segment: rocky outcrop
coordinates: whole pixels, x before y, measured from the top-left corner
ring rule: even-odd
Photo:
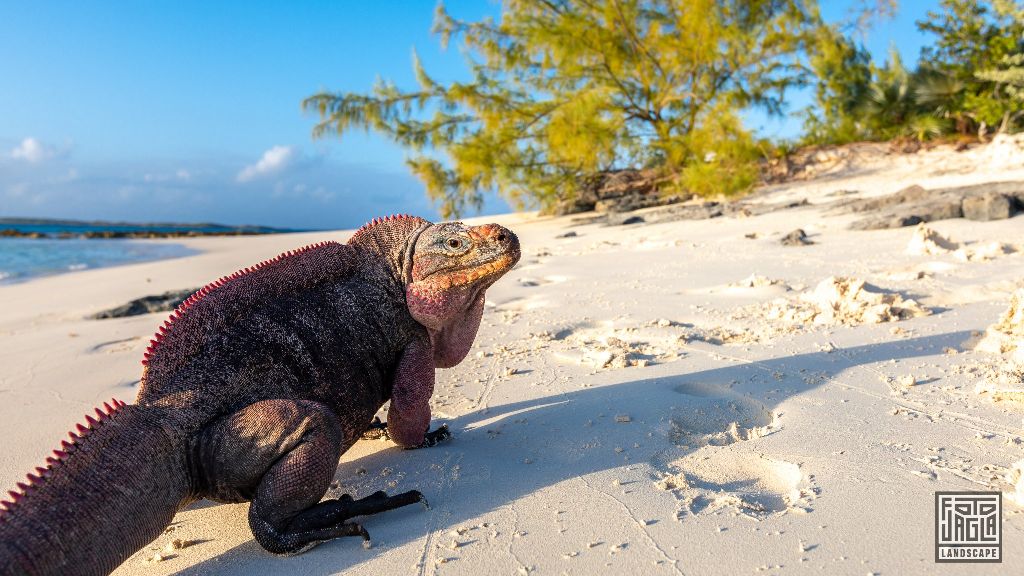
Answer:
[[[156,295],[151,295],[136,299],[117,307],[94,314],[91,318],[98,319],[119,318],[139,315],[160,312],[169,312],[175,309],[186,299],[199,289],[185,289],[183,290],[171,291]]]
[[[994,192],[987,192],[979,195],[963,198],[962,209],[964,218],[976,221],[985,221],[1007,219],[1014,215],[1016,208],[1015,198]]]
[[[690,201],[635,211],[630,213],[592,213],[571,219],[573,225],[591,224],[622,225],[642,223],[657,223],[692,220],[704,220],[723,216],[746,217],[756,216],[780,210],[808,206],[806,199],[794,202],[776,203],[738,201]]]
[[[39,232],[28,232],[15,229],[4,229],[0,231],[0,237],[13,238],[31,238],[35,239],[42,238],[46,235]]]
[[[600,173],[596,175],[581,179],[575,197],[560,202],[552,208],[553,215],[564,215],[590,211],[602,213],[618,213],[677,203],[692,198],[691,194],[667,194],[661,189],[669,180],[659,176],[655,170],[626,169]]]
[[[837,202],[832,213],[849,214],[872,213],[869,217],[854,222],[850,228],[861,230],[885,229],[916,225],[925,222],[962,217],[977,221],[985,221],[1009,218],[1024,209],[1024,182],[994,182],[969,186],[929,190],[915,185],[886,196]]]

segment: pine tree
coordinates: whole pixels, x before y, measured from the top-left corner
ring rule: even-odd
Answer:
[[[709,193],[728,193],[748,188],[755,182],[752,139],[738,120],[738,109],[755,105],[780,114],[786,88],[802,83],[800,57],[819,21],[816,2],[805,0],[505,0],[499,21],[462,22],[439,6],[434,28],[444,44],[459,40],[466,50],[472,81],[440,83],[413,58],[419,87],[409,90],[381,80],[369,93],[317,94],[304,101],[304,108],[320,114],[314,136],[339,135],[353,129],[374,130],[412,151],[408,163],[447,218],[480,205],[483,191],[495,190],[519,206],[546,206],[573,196],[582,177],[621,167],[655,167],[677,186]]]

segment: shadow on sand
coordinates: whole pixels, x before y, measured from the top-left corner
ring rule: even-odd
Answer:
[[[468,413],[450,421],[455,438],[434,449],[406,452],[388,448],[340,465],[337,477],[343,486],[358,484],[360,495],[376,488],[394,492],[420,488],[431,502],[431,511],[413,506],[364,519],[361,522],[380,545],[369,550],[362,550],[358,538],[328,542],[296,558],[273,557],[251,541],[176,573],[182,575],[219,574],[239,575],[281,570],[286,573],[321,573],[326,568],[339,573],[435,530],[449,528],[491,512],[541,489],[598,471],[609,470],[633,463],[650,463],[655,470],[693,450],[685,445],[686,433],[713,435],[733,422],[764,426],[776,405],[856,365],[941,354],[945,347],[959,347],[970,335],[966,331],[840,349],[840,353],[815,352],[580,390]],[[699,407],[707,417],[682,434],[672,421],[686,423],[687,415]],[[389,466],[406,473],[395,488],[385,483],[395,477],[381,477],[373,473]],[[713,408],[725,406],[732,413],[717,419]],[[616,422],[616,415],[629,415],[629,423]],[[359,467],[371,472],[364,477],[355,476]]]

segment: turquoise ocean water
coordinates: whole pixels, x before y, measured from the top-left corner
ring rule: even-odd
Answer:
[[[0,238],[0,283],[18,282],[35,277],[95,268],[191,255],[197,252],[180,244],[113,239],[52,239]]]

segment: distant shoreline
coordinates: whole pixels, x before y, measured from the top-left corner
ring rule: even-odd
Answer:
[[[236,226],[212,223],[140,223],[32,218],[0,217],[0,238],[55,239],[144,239],[219,236],[240,236],[303,232],[308,230],[277,228],[265,226],[249,225]]]
[[[298,231],[213,231],[207,232],[194,230],[182,231],[117,231],[109,230],[81,232],[82,233],[62,232],[54,234],[34,231],[25,231],[12,228],[0,229],[0,238],[47,239],[145,239],[178,238],[213,236],[243,236],[288,233]]]

